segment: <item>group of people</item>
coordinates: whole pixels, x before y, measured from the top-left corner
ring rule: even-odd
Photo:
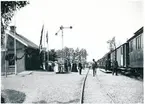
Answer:
[[[117,60],[114,60],[112,63],[113,68],[112,66],[113,70],[112,71],[112,75],[115,75],[113,74],[118,75],[118,64]],[[97,70],[96,69],[98,68],[97,61],[96,63],[95,59],[93,59],[92,67],[93,71],[93,75],[94,77],[97,73]],[[106,60],[105,64],[106,62],[105,67],[105,69],[106,71],[110,69],[111,66],[110,65],[111,61],[110,60]],[[88,67],[91,68],[91,66]]]
[[[55,60],[54,70],[56,73],[65,72],[79,72],[80,76],[82,73],[83,66],[81,62],[78,62],[78,63],[74,61],[72,64],[69,62],[65,61],[64,64],[61,64],[56,61]],[[96,59],[91,60],[94,62],[88,67],[91,68],[91,66],[93,71],[93,75],[94,77],[97,73],[97,70],[98,66],[96,61],[94,60]],[[118,75],[118,64],[117,60],[114,60],[112,63],[113,66],[112,75],[116,74],[114,75]],[[106,60],[105,69],[106,71],[110,69],[110,62],[111,64],[110,60]]]
[[[55,61],[54,71],[57,73],[66,72],[78,72],[78,70],[80,75],[81,75],[83,67],[81,62],[77,63],[78,62],[74,62],[71,64],[70,62],[66,61],[65,60],[64,64],[61,64],[57,61]]]
[[[112,63],[112,75],[115,75],[113,74],[118,75],[118,64],[117,60],[114,60]],[[111,62],[108,58],[105,63],[105,69],[106,71],[110,69],[111,65],[110,67],[111,63]]]

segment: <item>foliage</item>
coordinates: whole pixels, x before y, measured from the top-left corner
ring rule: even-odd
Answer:
[[[112,40],[108,40],[107,42],[110,46],[109,49],[110,47],[110,51],[112,51],[116,49],[116,46],[115,37],[113,37]],[[117,54],[115,50],[115,59],[116,61]]]
[[[109,48],[111,52],[113,50],[117,48],[116,47],[115,37],[111,38],[113,39],[107,41],[107,43],[109,44]]]
[[[4,18],[4,20],[0,22],[4,22],[3,26],[4,24],[8,25],[8,24],[11,20],[14,15],[14,12],[19,9],[27,5],[28,4],[30,3],[26,1],[1,1],[1,16],[3,20]]]
[[[27,1],[1,1],[1,46],[4,47],[4,43],[5,35],[4,36],[5,30],[6,30],[8,26],[11,21],[12,17],[14,16],[14,12],[17,10],[18,10],[23,7],[27,5],[28,4],[30,3]]]
[[[57,59],[57,55],[55,50],[53,49],[49,51],[49,60],[52,61],[56,61]]]
[[[2,96],[4,99],[6,104],[7,103],[23,103],[26,97],[25,93],[18,91],[10,89],[4,89],[6,90],[2,90]]]
[[[67,60],[68,60],[72,61],[70,62],[77,61],[85,62],[87,58],[87,54],[88,56],[86,49],[82,49],[84,48],[80,49],[78,48],[74,50],[75,49],[66,47],[62,50],[57,50],[56,53],[58,57],[62,58],[62,57]]]

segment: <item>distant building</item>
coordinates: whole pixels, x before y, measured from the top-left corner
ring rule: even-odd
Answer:
[[[39,54],[39,50],[38,46],[23,36],[19,34],[16,33],[16,27],[11,25],[10,30],[6,30],[5,35],[6,33],[7,40],[6,45],[6,49],[3,50],[2,48],[1,53],[1,71],[3,75],[5,71],[5,66],[9,75],[9,73],[15,73],[15,68],[14,51],[14,39],[16,39],[16,49],[17,65],[17,71],[18,73],[28,69],[32,69],[33,67],[35,68],[39,67],[39,57],[38,59]],[[7,61],[4,60],[6,59]]]

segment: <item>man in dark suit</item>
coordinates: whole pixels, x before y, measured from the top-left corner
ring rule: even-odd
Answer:
[[[95,59],[93,59],[92,70],[93,68],[93,76],[97,75],[96,74],[97,62],[96,63]]]
[[[114,75],[115,72],[116,76],[118,75],[118,64],[117,60],[114,60],[113,63],[113,71],[112,75]]]
[[[83,68],[81,62],[78,63],[79,74],[81,75],[82,69]]]

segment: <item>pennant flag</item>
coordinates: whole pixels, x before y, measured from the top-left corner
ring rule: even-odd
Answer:
[[[48,32],[47,30],[46,37],[46,41],[48,44]]]
[[[41,32],[40,43],[39,47],[40,49],[40,53],[42,49],[42,40],[44,28],[44,24],[43,24]]]

